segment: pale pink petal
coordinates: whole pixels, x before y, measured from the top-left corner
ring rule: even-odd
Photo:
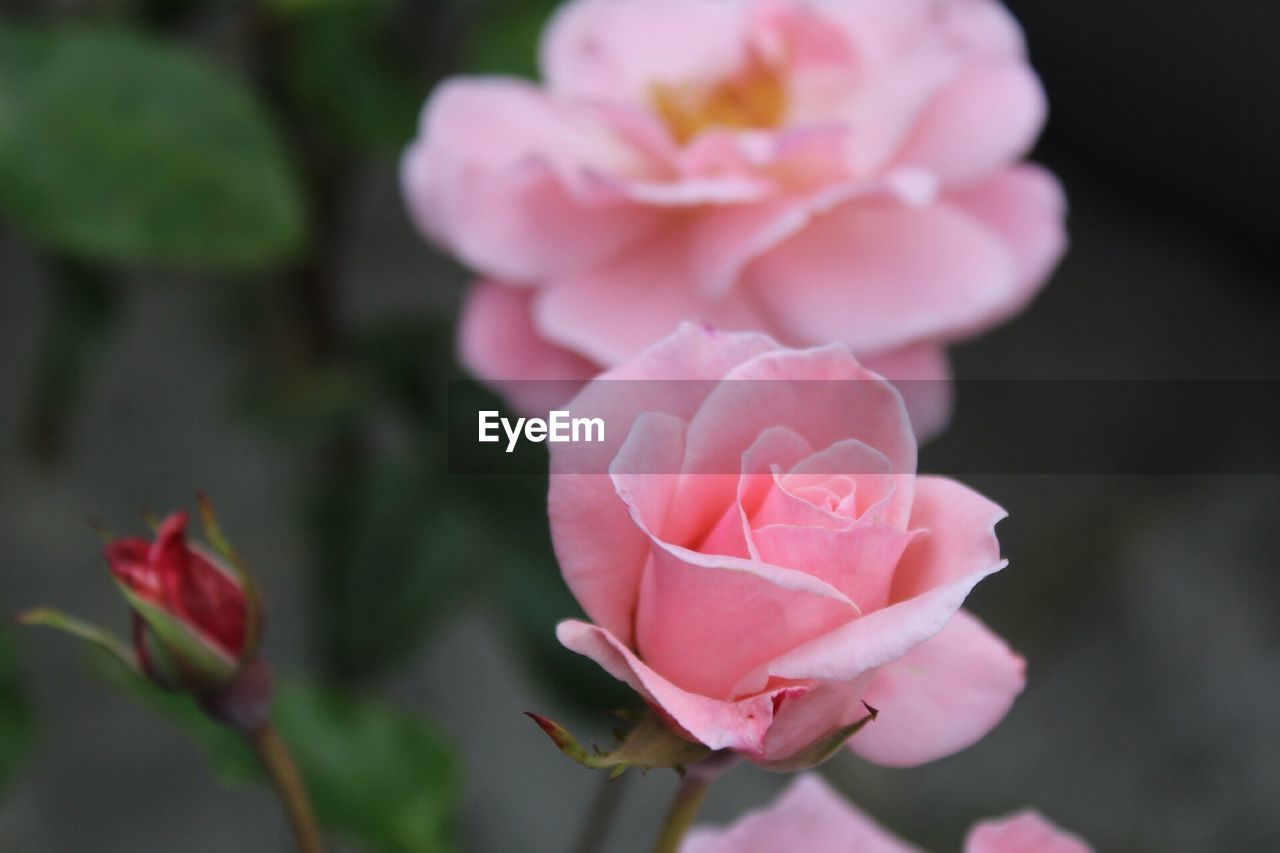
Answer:
[[[866,368],[889,379],[902,395],[919,442],[923,443],[939,435],[945,429],[950,419],[954,394],[949,360],[943,346],[930,342],[923,342],[891,351],[867,355],[860,354],[859,359]]]
[[[530,83],[500,78],[457,79],[441,85],[425,107],[419,138],[405,151],[401,169],[405,197],[418,226],[480,272],[522,284],[602,258],[654,228],[659,214],[628,202],[591,196],[589,174],[624,169],[635,155],[615,142],[589,113],[555,104]]]
[[[711,393],[689,423],[684,470],[689,473],[739,472],[744,453],[768,427],[784,424],[818,449],[853,438],[883,453],[891,461],[904,507],[910,505],[911,479],[916,460],[915,440],[901,399],[888,383],[863,369],[843,346],[801,351],[790,350],[766,353],[735,368]],[[731,480],[716,499],[700,493],[696,503],[678,493],[674,512],[681,517],[696,518],[710,505],[725,506],[735,499],[735,489]],[[717,518],[699,518],[699,524],[712,524]]]
[[[779,480],[786,489],[817,477],[837,475],[847,478],[852,487],[836,507],[836,511],[850,519],[858,519],[866,515],[878,522],[885,522],[904,529],[910,514],[910,489],[900,493],[896,487],[900,478],[893,476],[893,462],[882,452],[857,439],[839,441],[799,462]]]
[[[565,407],[577,417],[602,417],[608,425],[603,443],[550,444],[551,468],[548,509],[553,542],[561,569],[587,614],[627,643],[632,639],[632,620],[641,571],[649,552],[649,539],[635,526],[608,473],[637,416],[643,411],[664,412],[680,418],[691,417],[715,383],[735,365],[778,346],[769,338],[756,334],[725,335],[686,323],[626,364],[607,372],[590,384]],[[661,466],[665,462],[655,458],[648,464]]]
[[[994,529],[996,524],[1008,515],[1003,508],[964,485],[944,477],[922,476],[915,480],[915,494],[910,522],[911,529],[925,531],[909,547],[899,564],[892,592],[893,601],[905,601],[935,588],[992,568],[1000,564],[1000,548]]]
[[[537,297],[534,310],[535,324],[542,335],[599,363],[611,366],[622,362],[674,331],[684,320],[710,324],[722,329],[758,329],[766,326],[753,305],[734,293],[717,302],[704,299],[694,291],[689,262],[689,231],[676,222],[609,260],[558,278]]]
[[[783,704],[787,698],[803,694],[807,687],[787,686],[732,702],[710,698],[683,690],[655,672],[614,636],[597,626],[571,620],[563,622],[557,627],[557,638],[568,649],[591,658],[614,677],[625,682],[692,738],[713,749],[733,749],[752,755],[763,755],[766,734],[773,722],[775,706]]]
[[[824,215],[752,264],[745,275],[788,339],[800,341],[842,340],[856,352],[879,352],[923,340],[955,338],[982,327],[1020,294],[1017,270],[1011,251],[988,229],[961,211],[941,205],[919,208],[861,198]]]
[[[1002,720],[1025,685],[1024,660],[976,618],[962,610],[957,612],[939,634],[910,651],[906,656],[875,670],[863,699],[881,712],[876,720],[848,743],[852,750],[870,761],[887,766],[914,766],[948,756],[977,742]]]
[[[664,541],[659,533],[671,510],[671,497],[677,481],[673,459],[679,456],[684,423],[676,417],[648,412],[638,419],[619,455],[612,474],[618,497],[628,505],[633,523],[650,537],[652,546],[635,607],[635,647],[650,666],[684,689],[727,699],[741,677],[786,650],[854,617],[856,610],[836,589],[801,571],[730,556],[698,553]],[[590,580],[589,595],[618,599],[635,593],[636,578],[603,565],[586,578],[565,575],[575,592]]]
[[[861,612],[869,613],[888,604],[893,575],[899,559],[914,535],[888,525],[863,523],[843,530],[776,524],[753,528],[751,539],[760,558],[767,562],[800,570],[819,578],[836,588],[856,604]]]
[[[1024,62],[1018,60],[995,65],[978,64],[967,68],[930,102],[893,162],[902,166],[926,168],[939,176],[945,185],[964,186],[986,177],[1027,153],[1041,130],[1047,111],[1045,94],[1037,77]]]
[[[541,72],[549,87],[556,93],[591,100],[616,100],[648,104],[656,83],[713,82],[736,71],[745,58],[745,17],[733,4],[709,0],[649,0],[645,2],[617,2],[613,0],[578,0],[563,5],[544,32],[540,50]]]
[[[1003,239],[1010,248],[1017,263],[1025,294],[1006,307],[1006,313],[1020,310],[1038,290],[1066,250],[1067,236],[1064,222],[1067,204],[1061,185],[1055,177],[1041,167],[1025,164],[1007,169],[985,181],[949,196],[949,201],[970,213]]]
[[[684,689],[728,700],[743,677],[789,650],[849,621],[858,614],[854,605],[833,586],[800,570],[723,555],[707,555],[655,542],[650,563],[645,570],[635,613],[636,650],[650,666]]]
[[[1004,567],[1002,562],[931,589],[923,594],[862,616],[779,657],[767,666],[769,674],[780,679],[848,681],[874,669],[901,658],[917,646],[941,632],[960,607],[973,587],[985,577]]]
[[[800,774],[772,804],[743,816],[730,826],[723,828],[698,827],[691,831],[680,849],[682,853],[822,853],[917,853],[918,849],[895,836],[834,791],[816,773]]]
[[[764,759],[771,761],[785,760],[810,747],[819,739],[866,717],[868,713],[860,698],[866,687],[866,678],[845,682],[813,682],[807,692],[787,698],[775,708],[774,720],[765,740]],[[779,687],[783,682],[769,681],[766,672],[750,674],[740,686],[744,693]]]
[[[1060,828],[1031,808],[1003,818],[987,820],[977,824],[970,830],[965,842],[964,853],[1091,853],[1092,847],[1081,838]]]
[[[459,359],[469,371],[496,388],[523,414],[542,414],[561,406],[574,395],[584,382],[600,372],[597,366],[575,354],[551,344],[536,334],[531,321],[531,295],[529,291],[482,279],[473,285],[466,298],[458,328]]]

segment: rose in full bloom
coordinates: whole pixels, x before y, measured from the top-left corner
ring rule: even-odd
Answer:
[[[1004,510],[958,482],[916,474],[916,442],[899,392],[865,368],[841,344],[806,350],[786,349],[759,333],[722,333],[687,324],[640,355],[593,380],[567,406],[576,415],[603,417],[605,443],[552,445],[549,521],[562,574],[591,621],[564,621],[558,639],[630,685],[679,734],[715,750],[732,749],[759,763],[784,762],[863,716],[865,700],[880,716],[848,741],[855,753],[886,765],[916,765],[973,744],[1002,718],[1024,685],[1023,661],[977,619],[959,608],[974,584],[1004,566],[993,529]]]
[[[540,84],[504,77],[453,78],[440,86],[424,108],[419,134],[403,157],[401,184],[419,228],[481,275],[465,307],[460,333],[461,358],[485,380],[583,379],[620,363],[690,319],[727,329],[760,330],[793,347],[843,342],[868,366],[893,379],[947,379],[944,345],[984,331],[1025,307],[1064,250],[1064,197],[1054,177],[1021,161],[1040,131],[1047,110],[1041,85],[1027,62],[1020,28],[997,0],[574,0],[564,5],[543,33]],[[911,401],[926,431],[946,418],[948,383],[939,380]]]
[[[838,851],[857,851],[861,853],[918,853],[921,849],[898,838],[835,792],[816,774],[799,775],[775,802],[723,829],[699,827],[692,831],[681,847],[681,853],[754,853],[766,850],[772,853],[834,853]],[[1063,831],[1031,809],[1007,817],[984,821],[973,827],[965,840],[964,853],[1090,853],[1091,847],[1075,835]]]
[[[186,541],[187,513],[177,511],[161,522],[153,542],[140,538],[117,539],[106,546],[105,553],[111,573],[131,606],[133,650],[140,668],[151,679],[168,688],[209,695],[232,683],[255,654],[260,628],[260,610],[251,599],[256,594],[242,573],[205,549]]]

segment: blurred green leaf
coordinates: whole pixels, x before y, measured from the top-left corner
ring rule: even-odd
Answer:
[[[557,0],[489,0],[477,4],[481,9],[465,43],[463,55],[466,70],[479,73],[510,74],[532,78],[537,77],[537,53],[540,35],[547,21],[558,4]]]
[[[427,86],[416,77],[398,47],[394,4],[385,0],[276,0],[304,4],[290,22],[286,74],[295,102],[308,114],[310,126],[329,132],[335,143],[388,156],[397,156],[413,134],[416,117]]]
[[[146,708],[171,722],[195,742],[205,756],[215,777],[223,784],[233,788],[242,788],[263,778],[257,760],[242,738],[232,730],[210,719],[188,695],[163,690],[104,652],[96,652],[91,659],[94,671],[108,683]]]
[[[301,192],[271,122],[247,88],[236,78],[194,54],[128,30],[79,26],[47,27],[1,23],[0,28],[0,208],[25,234],[47,247],[95,261],[240,269],[277,261],[297,251],[305,236]]]
[[[329,469],[329,479],[318,491],[310,514],[320,563],[314,576],[319,638],[330,673],[345,682],[368,681],[413,653],[426,632],[444,616],[456,611],[456,596],[469,565],[464,550],[474,528],[470,519],[445,498],[438,474],[404,454],[384,452],[384,456],[340,461]]]
[[[24,700],[21,689],[18,662],[8,634],[0,632],[0,790],[18,768],[31,745],[34,737],[34,718]]]
[[[368,702],[292,684],[279,693],[276,716],[280,731],[294,752],[321,820],[332,831],[359,841],[363,848],[378,853],[430,853],[454,849],[454,819],[459,787],[459,765],[446,741],[422,721]]]
[[[319,820],[326,830],[349,839],[370,853],[437,853],[454,849],[454,818],[458,795],[459,764],[446,741],[423,721],[378,704],[300,683],[289,683],[277,692],[273,718],[303,775]],[[210,720],[189,697],[164,691],[101,655],[98,669],[112,684],[177,725],[204,750],[219,781],[236,788],[265,780],[254,754],[238,734]]]

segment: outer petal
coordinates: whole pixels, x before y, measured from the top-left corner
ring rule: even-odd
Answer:
[[[1047,111],[1045,94],[1037,77],[1025,63],[1019,60],[995,65],[978,64],[968,67],[930,103],[894,161],[901,166],[928,168],[949,185],[966,185],[1027,154],[1043,126]]]
[[[1091,853],[1092,847],[1082,839],[1061,829],[1034,810],[1028,809],[1003,818],[988,820],[975,825],[970,831],[966,839],[964,849],[965,853]]]
[[[681,853],[810,853],[845,851],[861,853],[908,853],[919,850],[895,836],[834,791],[816,774],[801,774],[771,805],[746,815],[730,826],[722,829],[698,827],[690,833],[681,848]]]
[[[591,192],[590,173],[624,170],[635,155],[613,141],[603,125],[588,111],[555,104],[532,85],[512,79],[458,79],[442,85],[424,108],[420,136],[406,151],[401,166],[403,190],[415,220],[428,235],[448,246],[468,264],[490,275],[516,282],[538,281],[558,270],[573,268],[607,255],[654,226],[657,213]]]
[[[463,309],[458,330],[459,359],[468,370],[497,388],[522,414],[546,413],[572,397],[585,381],[600,371],[597,365],[538,336],[532,325],[530,291],[482,279],[472,286]]]
[[[657,544],[644,577],[636,610],[636,648],[646,662],[673,682],[703,695],[732,699],[742,679],[781,654],[853,619],[858,613],[853,603],[832,585],[801,570],[732,557],[704,555],[685,549]]]
[[[1005,309],[1007,313],[1020,309],[1038,289],[1065,252],[1067,237],[1064,223],[1067,205],[1064,193],[1057,179],[1041,167],[1027,164],[1005,170],[985,181],[950,196],[950,201],[970,213],[1003,239],[1013,253],[1023,285],[1022,294]]]
[[[788,697],[803,694],[808,688],[791,686],[783,687],[734,702],[723,701],[684,691],[656,673],[610,633],[596,626],[576,621],[565,621],[557,627],[557,637],[566,648],[593,659],[614,677],[625,682],[691,737],[713,749],[734,749],[751,755],[763,753],[765,737],[773,721],[774,708]]]
[[[541,335],[606,366],[621,363],[672,332],[682,321],[709,323],[723,329],[759,329],[767,326],[754,307],[737,293],[713,302],[695,292],[690,263],[688,228],[678,221],[597,265],[556,278],[535,302],[535,323]]]
[[[886,352],[859,356],[864,366],[890,380],[902,395],[919,442],[923,444],[943,431],[950,420],[954,395],[949,361],[944,347],[930,341]]]
[[[654,84],[713,81],[734,71],[744,58],[746,17],[734,4],[708,0],[648,0],[644,2],[617,2],[613,0],[578,0],[563,5],[544,32],[540,53],[542,76],[555,93],[593,100],[620,100],[647,104]]]
[[[604,418],[608,426],[604,443],[551,445],[551,471],[548,511],[557,558],[568,584],[588,615],[626,643],[632,641],[631,625],[642,567],[649,553],[649,540],[633,522],[607,473],[639,412],[664,412],[687,420],[702,403],[716,381],[736,365],[778,345],[759,334],[723,334],[687,324],[625,364],[587,385],[566,407],[577,416]]]
[[[1004,509],[966,486],[944,477],[922,476],[915,479],[916,488],[910,523],[911,529],[924,529],[926,534],[917,538],[905,553],[896,574],[892,594],[893,601],[905,601],[941,586],[1000,565],[999,543],[994,530],[995,525],[1008,515]]]
[[[956,613],[938,635],[916,647],[904,657],[875,671],[864,699],[881,712],[876,721],[848,743],[851,749],[866,759],[888,766],[915,766],[953,754],[975,743],[1003,719],[1025,684],[1023,659],[974,617],[963,610]]]
[[[988,229],[960,211],[939,204],[917,209],[888,201],[855,200],[813,221],[809,226],[752,264],[746,277],[788,339],[803,341],[843,341],[856,352],[879,352],[922,340],[956,338],[985,325],[1019,294],[1017,269],[1011,251]]]
[[[781,679],[849,681],[876,668],[900,659],[917,646],[940,633],[960,607],[971,589],[986,576],[1003,568],[1003,564],[997,564],[932,589],[921,595],[863,616],[778,658],[767,667],[771,675]]]

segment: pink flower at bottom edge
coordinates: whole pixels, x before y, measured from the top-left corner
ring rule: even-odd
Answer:
[[[920,849],[891,833],[836,792],[815,773],[799,775],[772,804],[739,818],[734,824],[723,828],[698,827],[691,831],[681,848],[681,853],[845,853],[919,853]],[[1007,817],[985,820],[972,827],[963,846],[964,853],[1090,853],[1091,847],[1080,838],[1057,827],[1030,808]]]

